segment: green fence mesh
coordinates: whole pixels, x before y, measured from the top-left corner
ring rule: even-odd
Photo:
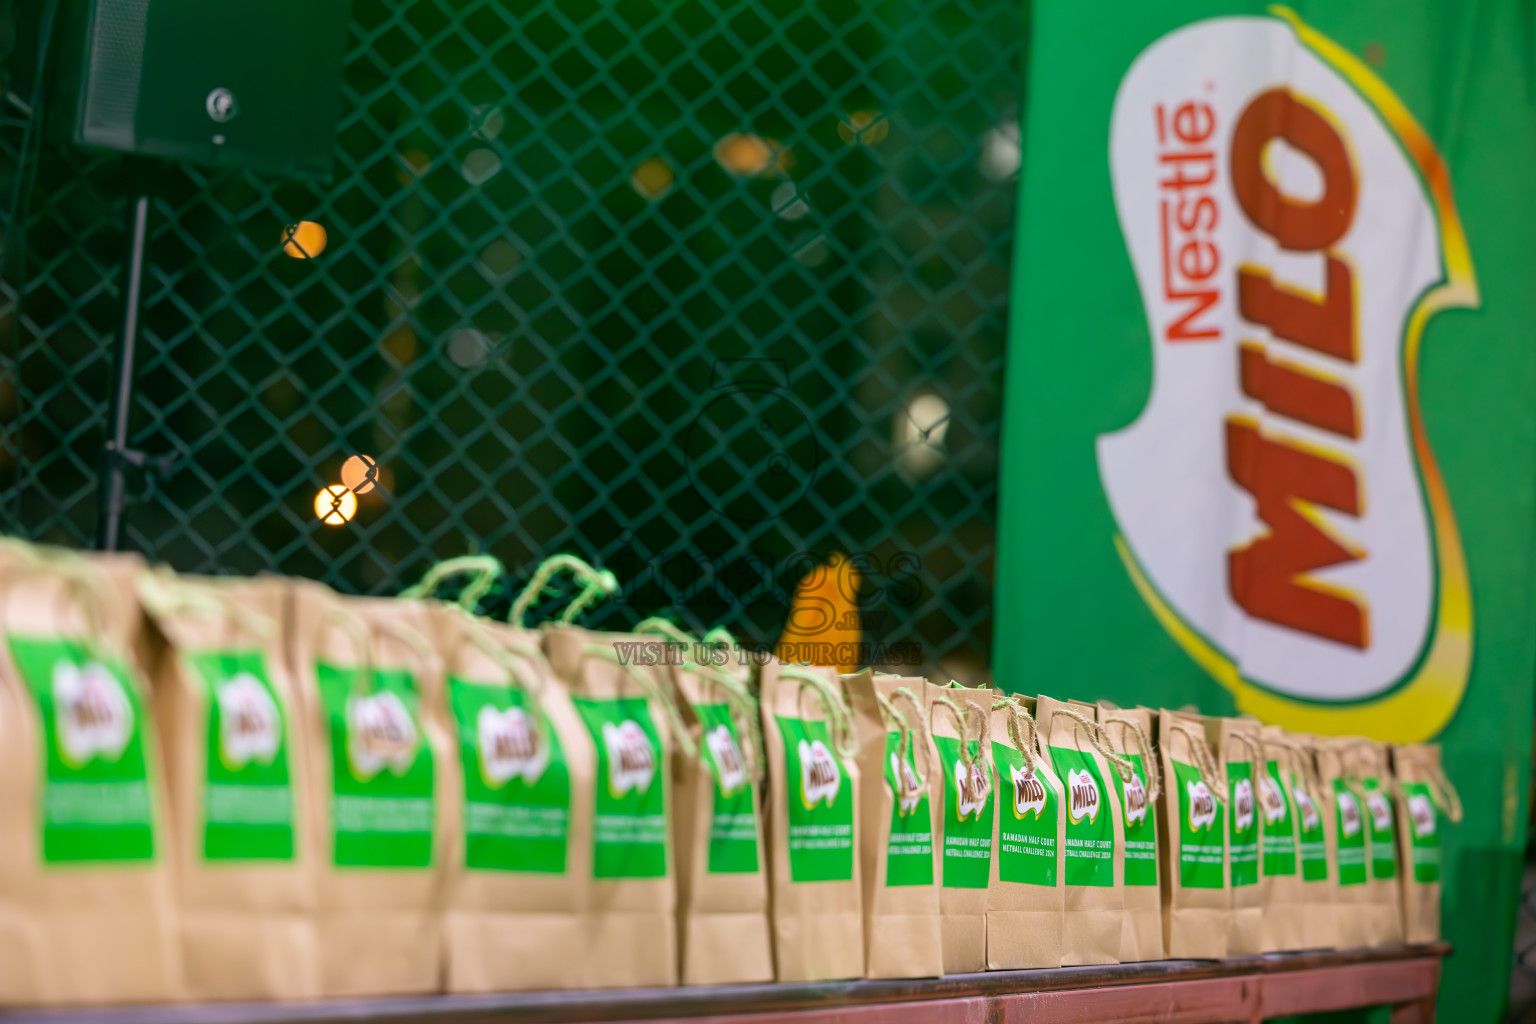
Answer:
[[[299,573],[352,592],[392,593],[441,557],[487,550],[509,567],[509,588],[542,556],[564,549],[610,566],[627,585],[623,597],[588,620],[609,629],[660,611],[693,628],[724,622],[745,638],[774,639],[795,579],[832,551],[859,554],[869,638],[921,643],[928,669],[974,680],[987,662],[1006,289],[1018,152],[1016,113],[1022,11],[1015,0],[355,0],[334,180],[311,185],[43,147],[20,271],[13,252],[0,323],[0,504],[11,532],[86,547],[96,531],[127,207],[137,190],[153,195],[147,274],[131,427],[134,448],[175,456],[170,477],[133,476],[122,543],[188,572]],[[377,464],[318,511],[315,500],[356,454]],[[11,194],[20,128],[4,128],[0,196]]]

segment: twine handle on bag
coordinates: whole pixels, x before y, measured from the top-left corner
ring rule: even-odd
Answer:
[[[1452,822],[1458,823],[1462,820],[1463,808],[1459,794],[1446,773],[1438,759],[1425,756],[1422,760],[1422,765],[1428,775],[1431,788],[1440,794],[1435,798],[1441,805]]]
[[[981,758],[981,733],[985,726],[985,721],[977,730],[973,739],[970,728],[971,710],[984,718],[985,712],[972,702],[968,701],[964,712],[948,695],[940,695],[935,697],[933,705],[935,709],[942,707],[948,711],[953,719],[960,743],[960,761],[969,771]],[[970,747],[973,742],[978,746],[975,755],[970,752]]]
[[[556,575],[562,572],[569,572],[581,582],[582,590],[558,620],[563,624],[570,624],[578,614],[599,597],[607,597],[618,591],[617,579],[612,572],[596,569],[578,557],[566,554],[560,554],[548,558],[538,566],[529,582],[514,600],[508,615],[508,622],[519,627],[526,627],[526,614],[533,601],[539,597]]]
[[[100,583],[86,560],[72,551],[34,546],[18,540],[6,539],[5,545],[13,550],[17,556],[16,568],[56,574],[62,578],[74,603],[78,607],[84,626],[84,646],[91,655],[101,660],[118,660],[121,656],[106,634],[101,607]],[[0,615],[0,626],[8,616],[10,597],[7,593]]]
[[[218,593],[213,587],[189,585],[177,579],[169,569],[159,568],[142,572],[135,578],[135,590],[142,605],[154,615],[169,617],[179,614],[217,616],[223,618],[227,626],[242,630],[262,640],[270,639],[276,631],[276,624],[268,617],[255,613]]]
[[[1321,808],[1322,804],[1320,800],[1321,784],[1317,774],[1314,760],[1303,747],[1283,740],[1261,738],[1261,747],[1271,747],[1286,752],[1291,763],[1293,777],[1299,781],[1303,790],[1316,807]]]
[[[845,760],[854,757],[857,751],[853,733],[851,712],[841,693],[821,675],[806,665],[783,665],[780,670],[781,677],[797,679],[800,683],[802,693],[808,687],[813,690],[827,715],[831,737],[837,753]]]
[[[1184,736],[1196,761],[1195,766],[1207,783],[1218,803],[1226,804],[1226,778],[1209,747],[1202,730],[1198,733],[1178,720],[1172,720],[1169,727],[1172,731]]]
[[[1111,751],[1103,741],[1101,726],[1068,707],[1063,705],[1057,708],[1054,713],[1062,715],[1075,723],[1077,727],[1086,735],[1091,746],[1113,766],[1124,782],[1130,782],[1135,776],[1134,767],[1129,761]]]
[[[1240,744],[1247,748],[1249,757],[1254,766],[1253,774],[1256,783],[1259,776],[1267,767],[1265,763],[1262,741],[1252,737],[1245,732],[1233,730],[1229,735]]]
[[[526,682],[523,669],[517,665],[515,654],[536,665],[542,656],[538,649],[514,640],[499,638],[476,616],[461,606],[455,605],[464,617],[465,638],[495,663],[507,674],[507,685],[520,691],[536,704],[542,705],[542,679],[537,686]],[[538,678],[537,671],[531,675]]]
[[[888,731],[894,728],[898,735],[898,745],[896,753],[898,765],[905,764],[911,730],[904,714],[883,694],[876,689],[875,696]]]
[[[1034,718],[1012,696],[996,701],[992,706],[992,710],[1006,710],[1008,714],[1007,722],[1010,741],[1023,760],[1026,772],[1033,774],[1036,770],[1036,757],[1035,752],[1038,748],[1038,730]],[[1021,732],[1021,722],[1027,727],[1029,740],[1025,740]]]
[[[473,611],[504,570],[499,560],[489,555],[467,555],[441,561],[428,570],[418,583],[402,591],[400,597],[409,599],[422,598],[433,598],[446,580],[457,575],[472,575],[471,579],[465,584],[455,604],[467,611]]]
[[[908,726],[914,738],[921,741],[917,744],[922,753],[923,763],[919,781],[924,784],[928,781],[932,767],[931,740],[921,699],[908,687],[899,687],[893,693],[893,698],[890,702],[894,711],[895,700],[903,700],[911,704],[913,712],[912,721],[916,724]]]
[[[757,733],[758,703],[745,685],[722,668],[711,664],[702,664],[684,655],[680,667],[717,686],[724,694],[732,717],[735,721],[742,748],[743,760],[750,776],[755,780],[761,780],[763,773],[763,759],[760,753],[761,744]],[[663,636],[688,648],[700,642],[668,619],[653,617],[641,621],[635,628],[635,633],[648,633]]]
[[[1147,798],[1149,805],[1156,801],[1161,793],[1161,773],[1160,766],[1153,755],[1151,741],[1140,721],[1131,717],[1109,714],[1105,720],[1105,724],[1118,724],[1129,731],[1135,742],[1147,780]]]
[[[690,758],[698,757],[698,751],[674,699],[658,681],[649,674],[638,670],[635,666],[625,663],[611,645],[601,644],[588,644],[583,648],[584,654],[610,662],[618,667],[621,675],[626,676],[636,684],[648,699],[661,707],[674,741],[680,750]]]

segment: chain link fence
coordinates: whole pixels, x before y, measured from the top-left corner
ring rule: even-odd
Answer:
[[[130,446],[168,459],[169,474],[131,471],[122,543],[186,572],[297,573],[358,593],[393,593],[442,557],[484,550],[508,566],[500,601],[542,556],[568,550],[614,569],[626,591],[587,620],[610,629],[660,611],[694,630],[721,622],[754,641],[776,638],[795,580],[834,551],[857,555],[868,638],[922,644],[927,669],[973,681],[986,674],[1008,268],[1019,145],[1016,127],[1023,10],[1011,0],[354,0],[334,180],[293,184],[187,165],[149,164],[44,145],[20,254],[12,248],[0,326],[0,504],[8,531],[48,542],[90,547],[96,535],[127,216],[134,194],[152,196]],[[22,128],[12,122],[0,140],[0,197],[13,188]]]

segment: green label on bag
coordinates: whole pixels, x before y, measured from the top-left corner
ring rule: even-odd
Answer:
[[[572,698],[592,737],[598,754],[594,827],[593,877],[598,879],[657,878],[667,875],[668,854],[667,775],[659,735],[645,697],[612,699]]]
[[[207,651],[187,655],[187,660],[202,684],[208,710],[204,801],[203,856],[208,860],[292,860],[295,854],[294,805],[289,763],[289,725],[270,680],[263,653],[252,651]]]
[[[139,693],[130,681],[126,667],[115,660],[99,660],[80,642],[10,635],[7,640],[16,666],[39,711],[45,748],[41,796],[43,861],[50,863],[146,861],[155,857],[154,808],[147,767],[145,713]]]
[[[358,669],[316,662],[316,676],[328,728],[333,787],[332,807],[333,859],[338,867],[426,868],[432,866],[435,822],[434,760],[421,723],[420,695],[413,674],[403,669],[374,669],[366,680]]]
[[[1369,829],[1371,874],[1376,880],[1391,880],[1397,877],[1397,851],[1392,800],[1376,777],[1368,777],[1362,780],[1361,789],[1366,811],[1365,819]]]
[[[1037,772],[1027,770],[1022,755],[1011,744],[994,742],[992,748],[999,789],[997,810],[999,826],[999,876],[1001,881],[1054,887],[1057,883],[1058,821],[1057,796]]]
[[[1197,767],[1170,759],[1174,775],[1173,783],[1179,810],[1180,849],[1178,866],[1181,887],[1220,889],[1225,887],[1224,867],[1225,837],[1224,810]]]
[[[1363,884],[1367,879],[1366,854],[1366,827],[1363,820],[1363,813],[1358,796],[1342,779],[1334,779],[1332,783],[1336,815],[1338,881],[1341,886]]]
[[[1268,760],[1258,782],[1257,794],[1261,820],[1262,871],[1265,876],[1294,876],[1296,872],[1295,818],[1282,779],[1277,760]]]
[[[708,873],[755,873],[758,869],[758,821],[754,800],[754,789],[742,752],[739,731],[727,703],[693,705],[702,727],[701,753],[709,766],[715,782],[707,865]]]
[[[1302,881],[1307,882],[1318,882],[1327,881],[1329,877],[1325,831],[1322,815],[1325,809],[1319,808],[1297,775],[1289,774],[1289,789],[1296,809]]]
[[[927,781],[916,774],[915,751],[909,747],[904,761],[898,758],[901,733],[888,730],[886,737],[884,777],[893,802],[887,856],[886,885],[894,886],[933,885],[933,830]]]
[[[993,792],[995,788],[989,762],[981,756],[979,744],[972,740],[966,751],[976,759],[968,767],[961,757],[961,745],[958,739],[935,736],[945,788],[945,806],[942,818],[943,886],[947,888],[986,888],[989,882],[994,808]]]
[[[1124,822],[1124,862],[1123,883],[1128,886],[1154,886],[1158,884],[1155,811],[1148,799],[1144,766],[1140,754],[1123,754],[1124,758],[1132,764],[1135,776],[1128,783],[1122,780],[1118,771],[1111,772],[1122,806]]]
[[[834,752],[827,722],[775,716],[783,739],[786,775],[788,855],[791,882],[852,880],[853,874],[854,840],[854,799],[849,779]]]
[[[566,870],[571,796],[569,768],[562,747],[548,719],[535,700],[516,687],[483,685],[458,678],[449,678],[449,694],[463,774],[464,867],[474,870],[507,871],[560,874]]]
[[[1067,795],[1067,811],[1064,843],[1065,885],[1113,886],[1114,833],[1111,812],[1106,803],[1104,782],[1092,757],[1071,747],[1048,747],[1054,772],[1063,782]]]
[[[1229,785],[1230,829],[1228,837],[1229,843],[1230,882],[1233,888],[1257,884],[1259,875],[1259,836],[1258,814],[1252,762],[1233,761],[1226,764]]]
[[[1440,879],[1440,854],[1437,809],[1426,784],[1410,782],[1401,784],[1406,798],[1413,879],[1418,883],[1437,883]]]

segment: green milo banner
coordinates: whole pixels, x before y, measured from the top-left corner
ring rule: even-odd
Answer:
[[[1149,4],[1041,0],[1031,5],[1000,507],[996,676],[1009,689],[1052,692],[1048,680],[1081,680],[1065,697],[1248,713],[1298,731],[1442,743],[1449,774],[1466,799],[1466,821],[1442,830],[1445,937],[1457,946],[1441,988],[1458,1019],[1494,1020],[1503,1002],[1520,865],[1536,651],[1532,545],[1536,516],[1535,292],[1528,282],[1536,196],[1528,181],[1536,139],[1529,29],[1518,5],[1350,3],[1284,6],[1193,0]]]

